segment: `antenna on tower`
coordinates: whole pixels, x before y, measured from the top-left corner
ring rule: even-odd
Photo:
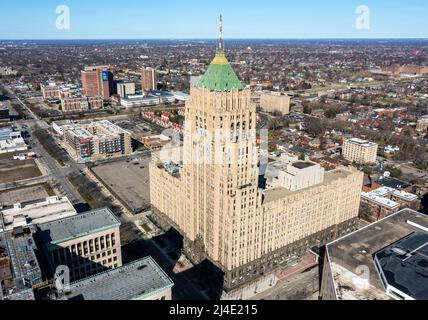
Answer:
[[[219,36],[218,51],[221,52],[223,51],[223,43],[222,36],[223,30],[222,23],[223,19],[222,21],[222,15],[220,15],[220,21]]]

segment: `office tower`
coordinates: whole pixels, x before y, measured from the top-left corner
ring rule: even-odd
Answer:
[[[162,154],[154,156],[150,165],[150,182],[152,210],[157,223],[165,229],[174,228],[184,237],[184,252],[196,264],[208,258],[223,274],[223,289],[231,291],[287,263],[292,256],[302,254],[309,246],[319,245],[354,229],[357,221],[363,174],[352,168],[343,168],[325,173],[324,178],[307,179],[313,183],[298,183],[305,188],[294,191],[288,189],[285,183],[270,189],[260,189],[259,184],[258,152],[256,144],[256,108],[251,99],[251,91],[244,88],[227,60],[222,43],[222,27],[220,27],[220,36],[217,52],[206,72],[196,86],[191,88],[190,98],[185,107],[186,124],[181,158],[167,160]],[[313,164],[294,160],[289,160],[295,170],[306,170]]]
[[[101,96],[104,100],[109,99],[114,92],[114,88],[113,75],[106,66],[90,66],[85,68],[85,70],[81,71],[81,78],[83,89],[84,95],[89,96]]]
[[[156,69],[147,67],[148,68],[143,68],[141,75],[141,79],[142,89],[144,91],[152,91],[157,90],[157,76]]]

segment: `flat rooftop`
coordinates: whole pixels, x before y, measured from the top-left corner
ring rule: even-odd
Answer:
[[[379,300],[392,299],[386,294],[378,273],[375,266],[374,259],[374,255],[394,243],[408,236],[417,232],[421,232],[421,228],[428,230],[428,217],[418,212],[408,209],[404,209],[386,218],[330,243],[326,247],[326,251],[329,259],[338,299],[343,300]],[[367,269],[363,274],[368,276],[368,283],[364,277],[360,275],[362,266]],[[413,224],[408,224],[409,220]]]
[[[348,142],[359,145],[366,147],[369,147],[376,146],[376,143],[361,139],[357,138],[354,138],[347,140]]]
[[[20,292],[14,293],[3,298],[3,300],[16,301],[26,301],[35,300],[33,289],[27,289],[25,290]]]
[[[38,225],[38,229],[39,239],[46,244],[56,244],[105,230],[115,227],[120,226],[120,222],[108,208],[102,208],[80,214],[70,217],[41,224]]]
[[[70,285],[70,292],[65,295],[68,300],[140,300],[153,294],[172,287],[174,283],[150,256],[118,268],[104,272],[94,276],[75,282]]]
[[[4,217],[6,228],[7,230],[10,223],[12,228],[15,218],[21,216],[25,217],[27,224],[41,223],[77,214],[76,210],[70,202],[67,197],[60,198],[56,197],[49,197],[42,201],[36,201],[28,202],[16,208],[14,207],[8,209],[0,210],[0,214]]]
[[[386,198],[383,196],[378,195],[372,192],[368,193],[364,193],[364,192],[361,194],[362,198],[375,203],[382,206],[387,208],[390,209],[398,208],[400,205],[400,204],[387,198]]]
[[[369,192],[373,194],[383,197],[390,195],[393,195],[399,198],[409,201],[413,201],[418,199],[419,198],[415,195],[401,190],[398,190],[394,188],[384,186]]]
[[[94,121],[90,123],[86,124],[72,124],[68,129],[68,131],[72,132],[77,138],[82,139],[93,139],[100,138],[113,137],[117,136],[121,134],[131,134],[127,131],[107,120],[101,120],[99,121]]]
[[[38,262],[36,254],[37,248],[36,244],[31,233],[23,233],[16,236],[11,232],[2,232],[0,235],[0,248],[6,249],[11,263],[13,278],[15,280],[16,292],[20,292],[23,290],[30,288],[34,285],[43,283],[42,272]]]
[[[264,190],[265,199],[264,202],[267,203],[283,198],[292,194],[296,194],[303,193],[307,192],[313,188],[317,188],[319,185],[328,184],[338,179],[343,179],[349,176],[352,172],[344,168],[340,168],[326,172],[324,176],[324,180],[321,184],[317,184],[306,188],[295,191],[291,191],[283,187],[276,188]]]

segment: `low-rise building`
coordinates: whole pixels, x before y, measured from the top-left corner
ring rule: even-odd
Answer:
[[[324,300],[428,300],[428,272],[426,267],[428,263],[428,216],[409,209],[405,209],[326,245],[324,264],[321,285],[320,296]]]
[[[52,128],[55,132],[61,136],[64,136],[65,130],[73,127],[74,123],[72,120],[64,120],[62,121],[58,121],[52,122]]]
[[[60,89],[58,85],[55,84],[57,83],[49,83],[47,84],[42,84],[40,85],[42,93],[44,99],[59,99],[60,97]]]
[[[108,208],[104,208],[83,213],[73,216],[37,225],[36,238],[43,250],[45,257],[48,262],[48,268],[47,272],[52,278],[58,266],[66,266],[69,268],[71,281],[76,281],[99,273],[104,271],[122,266],[122,261],[120,235],[119,227],[121,223]]]
[[[400,204],[392,200],[384,197],[372,192],[368,193],[363,192],[361,198],[361,203],[366,204],[369,212],[365,213],[367,216],[362,217],[369,220],[378,220],[390,215],[400,210]]]
[[[168,136],[162,135],[156,135],[152,136],[147,136],[142,138],[141,141],[145,147],[154,150],[160,149],[164,146],[168,144],[171,140]]]
[[[89,97],[65,97],[61,99],[61,111],[66,112],[77,112],[81,111],[94,110],[102,108],[103,104],[103,101],[101,97],[93,96]]]
[[[24,151],[28,149],[28,147],[21,135],[22,134],[18,131],[14,131],[11,127],[7,127],[3,128],[0,128],[0,154],[4,153],[8,153]]]
[[[104,272],[70,284],[70,289],[65,294],[64,298],[68,300],[165,300],[172,300],[171,289],[174,283],[150,256],[115,269]]]
[[[121,105],[126,108],[139,107],[151,105],[156,105],[164,103],[172,103],[176,101],[176,96],[170,92],[160,91],[151,91],[144,94],[138,95],[129,95],[125,98],[121,98]]]
[[[355,162],[361,164],[368,164],[375,163],[377,157],[378,145],[375,143],[360,139],[356,138],[352,138],[354,139],[349,139],[344,141],[343,148],[343,157],[347,160],[351,162]]]
[[[421,202],[417,195],[412,194],[404,191],[395,189],[390,187],[383,186],[373,190],[369,192],[362,192],[361,202],[368,205],[370,211],[368,214],[370,219],[377,220],[382,219],[404,208],[409,208],[415,210],[419,210]]]
[[[185,102],[189,100],[190,99],[190,95],[183,92],[177,91],[172,91],[171,94],[173,94],[176,100],[180,102]]]
[[[384,150],[385,154],[393,154],[400,151],[400,148],[398,146],[394,146],[388,145],[386,146],[385,146]]]
[[[14,68],[8,67],[0,67],[0,75],[5,76],[11,76],[11,75],[13,76],[18,74],[18,71],[13,69]]]
[[[49,197],[44,200],[27,203],[16,203],[13,207],[9,208],[8,207],[0,209],[0,219],[3,219],[4,224],[4,228],[6,231],[10,231],[18,227],[26,227],[37,224],[76,215],[77,213],[75,209],[67,197],[59,198],[57,195],[52,197]],[[0,232],[2,228],[0,224]]]
[[[42,272],[36,253],[38,249],[30,229],[18,228],[12,231],[0,232],[0,299],[10,300],[21,299],[34,299],[33,289],[43,284],[44,280]]]

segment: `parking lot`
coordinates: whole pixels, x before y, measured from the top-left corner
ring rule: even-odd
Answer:
[[[0,204],[6,206],[10,206],[16,203],[29,202],[44,199],[49,196],[49,194],[46,189],[43,185],[38,185],[38,186],[16,189],[8,191],[4,191],[0,192]]]
[[[150,157],[133,160],[126,160],[98,165],[92,169],[95,173],[109,189],[115,193],[133,212],[137,213],[150,209],[150,203],[149,167]]]
[[[42,175],[36,163],[33,159],[25,160],[26,161],[13,160],[13,154],[3,155],[0,159],[0,184],[8,183],[34,178]]]

